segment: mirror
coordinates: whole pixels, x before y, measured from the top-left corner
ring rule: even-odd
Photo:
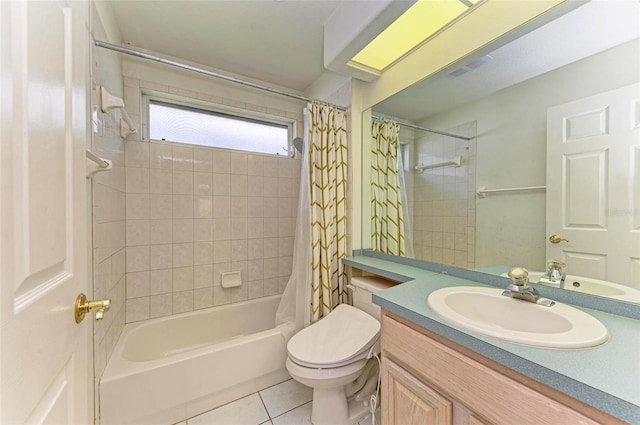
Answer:
[[[371,114],[470,137],[464,140],[402,126],[399,133],[400,155],[405,161],[404,174],[407,197],[406,207],[416,259],[494,273],[492,266],[525,266],[531,271],[545,271],[547,260],[559,258],[567,263],[566,273],[623,284],[622,288],[632,288],[629,298],[580,281],[578,291],[640,303],[640,248],[640,85],[640,28],[638,24],[640,5],[635,1],[591,1],[547,24],[506,44],[502,41],[472,54],[432,76],[379,103],[363,115],[363,135],[371,130]],[[633,102],[627,101],[627,115],[623,116],[630,140],[625,154],[616,159],[609,148],[591,148],[599,154],[562,152],[562,147],[547,149],[549,141],[559,139],[559,145],[612,131],[617,110],[589,105],[590,98],[631,85]],[[619,202],[595,208],[587,204],[568,213],[564,203],[577,196],[576,186],[583,193]],[[372,247],[369,210],[370,194],[363,183],[363,248]],[[618,243],[601,242],[602,230],[621,223],[626,226],[628,234]],[[566,174],[574,177],[573,195],[561,192],[563,161]],[[620,249],[625,249],[626,262],[617,264],[607,258]],[[599,179],[601,170],[608,168],[614,172],[608,176],[612,190]],[[553,233],[573,242],[554,244],[548,240]],[[574,245],[579,240],[597,246],[589,252]],[[625,279],[606,278],[615,269],[623,269]],[[462,161],[460,166],[440,165],[458,158]],[[436,165],[419,173],[414,168],[419,165]],[[576,104],[588,113],[571,112]],[[367,149],[363,149],[363,164],[368,164]],[[369,177],[365,171],[362,181],[367,182]],[[583,230],[582,234],[572,233],[574,229]],[[483,186],[487,192],[477,193]]]

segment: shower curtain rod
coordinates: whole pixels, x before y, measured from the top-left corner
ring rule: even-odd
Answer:
[[[433,129],[419,126],[412,124],[400,122],[396,122],[398,125],[410,128],[424,131],[438,134],[464,140],[471,140],[473,137],[468,137],[455,134],[446,132]],[[372,114],[372,118],[376,120],[383,120],[388,118],[376,115]]]
[[[245,86],[280,95],[302,101],[330,105],[341,111],[346,111],[345,107],[309,98],[308,97],[287,92],[277,89],[242,80],[237,78],[221,74],[171,60],[136,50],[123,47],[98,40],[93,41],[96,46],[118,52],[172,66],[206,75],[212,77],[235,83]]]

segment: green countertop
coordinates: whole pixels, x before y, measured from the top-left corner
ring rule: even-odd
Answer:
[[[446,267],[440,266],[431,271],[417,264],[413,266],[399,263],[392,258],[383,259],[366,256],[355,256],[343,260],[345,265],[405,283],[373,294],[373,302],[385,309],[467,348],[598,409],[633,424],[640,424],[640,322],[634,319],[583,307],[576,307],[599,319],[607,328],[611,337],[606,344],[586,349],[564,350],[540,348],[507,342],[468,331],[449,323],[434,313],[427,304],[427,298],[431,292],[441,288],[455,286],[489,286],[467,278],[454,277],[448,274]]]

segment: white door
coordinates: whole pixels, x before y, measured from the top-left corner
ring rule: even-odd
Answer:
[[[87,138],[88,21],[88,2],[34,1],[0,1],[1,80],[0,209],[0,349],[1,363],[0,424],[40,423],[73,424],[93,422],[91,320],[75,323],[73,305],[79,292],[89,293],[87,270],[85,167],[84,151]]]
[[[624,87],[550,108],[547,114],[547,259],[562,259],[567,265],[567,273],[588,276],[640,288],[640,83]],[[548,240],[554,233],[567,240],[556,244]]]

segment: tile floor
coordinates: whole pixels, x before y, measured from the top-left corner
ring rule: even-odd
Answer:
[[[222,406],[175,425],[310,425],[312,390],[294,380],[290,379],[281,383]],[[372,419],[368,416],[355,425],[370,425]],[[380,424],[379,411],[376,415],[376,424]]]

